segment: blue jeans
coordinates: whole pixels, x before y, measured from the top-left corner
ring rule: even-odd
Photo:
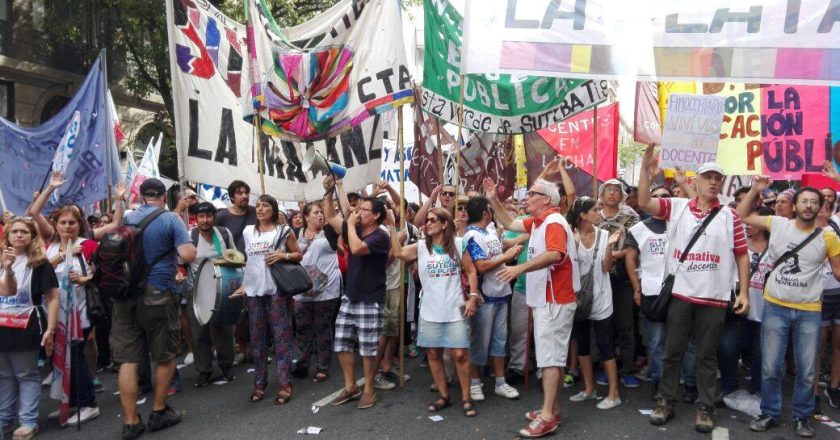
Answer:
[[[803,311],[777,305],[769,302],[765,302],[762,320],[761,342],[762,350],[762,388],[761,413],[773,417],[780,417],[782,407],[782,393],[781,384],[784,373],[784,362],[789,335],[792,337],[794,358],[797,369],[793,399],[793,415],[796,420],[811,416],[815,408],[814,387],[816,357],[821,320],[821,312]]]
[[[38,412],[41,395],[41,378],[37,368],[39,350],[23,352],[0,352],[0,425],[7,426],[13,424],[16,418],[19,419],[20,425],[38,428]],[[14,411],[18,405],[17,413]]]
[[[502,302],[485,302],[479,306],[470,320],[470,356],[472,364],[478,366],[483,366],[487,364],[488,356],[504,358],[506,354],[506,346],[508,334],[508,303]]]
[[[659,383],[662,373],[662,356],[664,349],[664,323],[651,321],[640,313],[640,322],[642,327],[646,329],[648,339],[647,343],[651,368],[650,373],[651,378],[655,383]],[[690,341],[683,360],[682,373],[684,384],[689,387],[696,387],[696,379],[694,374],[696,347]]]

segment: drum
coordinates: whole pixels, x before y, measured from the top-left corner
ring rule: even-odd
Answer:
[[[200,263],[196,275],[193,293],[193,309],[198,323],[202,326],[213,320],[217,323],[227,325],[233,325],[237,324],[245,307],[244,296],[232,299],[229,297],[240,287],[244,275],[242,267],[225,266],[216,264],[212,259],[207,259]]]

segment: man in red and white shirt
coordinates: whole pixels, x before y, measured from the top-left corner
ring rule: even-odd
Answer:
[[[665,198],[652,199],[649,191],[651,174],[658,171],[652,145],[646,149],[639,180],[639,205],[652,215],[668,219],[669,248],[666,257],[667,273],[675,275],[673,288],[665,325],[666,338],[663,357],[663,371],[656,408],[650,418],[650,423],[661,426],[674,416],[674,401],[677,396],[682,360],[692,334],[696,348],[696,374],[699,396],[695,427],[698,432],[711,432],[714,427],[712,416],[717,385],[716,372],[718,343],[726,318],[726,312],[737,272],[740,289],[734,304],[734,312],[744,314],[748,311],[749,260],[744,229],[738,214],[732,207],[722,207],[718,198],[724,177],[722,168],[714,162],[703,163],[697,170],[697,177],[694,181],[696,197],[689,199]],[[685,248],[702,223],[715,210],[720,210],[691,248],[683,264],[678,263]]]
[[[509,231],[530,233],[528,260],[522,264],[504,267],[496,274],[501,283],[507,283],[526,273],[526,302],[533,310],[535,351],[537,366],[543,370],[542,380],[544,400],[541,411],[532,411],[525,415],[532,422],[518,433],[523,437],[530,438],[541,437],[555,431],[560,423],[558,403],[566,364],[569,341],[576,305],[575,292],[581,288],[576,260],[575,246],[567,246],[573,236],[567,222],[557,206],[560,201],[557,185],[539,178],[529,190],[526,209],[530,217],[520,220],[513,220],[497,197],[495,184],[485,178],[484,183],[485,195],[493,204],[496,218]]]

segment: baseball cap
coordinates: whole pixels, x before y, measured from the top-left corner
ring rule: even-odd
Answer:
[[[164,194],[167,191],[164,185],[159,179],[153,178],[148,178],[141,184],[139,190],[140,194],[144,196],[157,197]]]
[[[715,162],[705,162],[698,168],[697,173],[698,175],[703,174],[709,172],[715,172],[723,176],[725,175],[723,169],[720,165]]]
[[[619,187],[621,191],[622,197],[626,196],[626,192],[623,184],[620,180],[616,179],[609,179],[602,184],[599,188],[599,197],[602,197],[606,187],[610,185]]]

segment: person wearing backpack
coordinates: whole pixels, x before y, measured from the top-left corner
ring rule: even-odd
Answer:
[[[190,324],[195,368],[198,375],[195,382],[195,387],[205,387],[215,380],[212,376],[213,344],[211,340],[211,330],[214,335],[215,346],[218,365],[222,373],[220,380],[231,381],[236,378],[231,371],[234,359],[234,325],[221,324],[213,321],[202,326],[197,321],[192,301],[192,295],[188,294],[189,300],[186,308]],[[188,293],[193,291],[196,280],[197,272],[202,262],[208,259],[214,260],[222,257],[222,253],[227,249],[236,249],[231,233],[227,228],[214,226],[215,217],[217,210],[211,202],[200,202],[195,209],[197,226],[190,231],[191,240],[196,249],[196,259],[189,265],[188,280]]]
[[[665,259],[668,283],[662,284],[673,288],[659,294],[658,304],[664,304],[666,337],[663,355],[663,370],[656,406],[648,421],[655,426],[663,425],[675,416],[674,402],[677,395],[684,356],[692,336],[696,349],[696,374],[699,398],[695,415],[695,431],[708,433],[714,430],[713,412],[717,388],[717,352],[728,309],[739,315],[747,314],[749,307],[749,259],[746,239],[741,218],[733,208],[722,206],[718,198],[723,186],[724,174],[721,166],[713,162],[704,163],[697,168],[697,176],[694,181],[696,196],[690,199],[674,198],[652,198],[650,192],[651,176],[658,172],[657,159],[654,154],[654,145],[649,145],[645,151],[639,181],[639,206],[652,215],[668,219],[669,246]],[[732,287],[737,279],[740,287],[737,296],[733,299]]]
[[[147,350],[156,368],[154,375],[154,399],[148,425],[150,432],[178,424],[183,416],[166,403],[166,393],[175,372],[175,360],[180,348],[178,301],[174,293],[176,258],[180,257],[182,263],[187,264],[195,260],[196,251],[185,225],[175,213],[164,212],[166,188],[157,178],[149,178],[141,184],[139,190],[144,204],[128,215],[125,221],[126,227],[131,227],[128,264],[131,268],[125,293],[115,296],[110,340],[114,361],[120,363],[119,388],[124,424],[122,434],[123,440],[134,440],[146,430],[136,408],[138,385],[138,368]],[[100,245],[100,261],[107,241],[107,236]]]
[[[758,194],[770,185],[771,178],[759,175],[754,180],[751,190],[737,208],[747,225],[769,230],[771,234],[768,246],[768,258],[773,264],[765,280],[761,336],[762,365],[761,414],[749,424],[752,431],[762,432],[776,426],[782,410],[782,393],[781,384],[784,373],[784,361],[789,339],[793,341],[792,347],[796,366],[796,379],[793,394],[792,410],[796,434],[802,437],[813,437],[815,433],[809,422],[815,408],[814,387],[819,334],[822,321],[823,265],[828,259],[834,277],[840,281],[840,240],[832,229],[816,227],[815,222],[824,201],[824,195],[814,187],[801,187],[793,196],[794,220],[779,216],[760,216],[750,209]]]

